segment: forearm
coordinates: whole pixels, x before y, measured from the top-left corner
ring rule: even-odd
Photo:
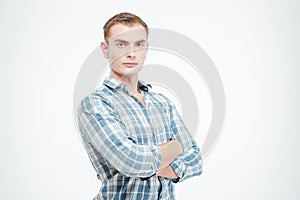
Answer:
[[[178,141],[174,140],[172,140],[168,142],[160,145],[159,146],[161,150],[162,154],[162,158],[161,163],[159,168],[160,170],[168,166],[181,154],[182,154],[183,150],[183,149],[181,145]]]
[[[193,145],[193,146],[178,157],[170,164],[170,166],[178,176],[179,178],[180,176],[180,181],[183,181],[191,177],[200,175],[202,172],[202,161],[199,148],[196,147],[198,146]]]
[[[184,152],[179,156],[168,166],[164,168],[159,170],[156,174],[158,176],[164,177],[170,179],[177,179],[181,181],[193,176],[195,176],[201,174],[202,170],[202,163],[200,154],[199,150],[196,146],[192,146],[192,148],[188,151]]]
[[[173,167],[168,166],[162,169],[157,172],[157,176],[165,177],[166,178],[171,179],[175,179],[179,178],[179,177],[172,168]]]

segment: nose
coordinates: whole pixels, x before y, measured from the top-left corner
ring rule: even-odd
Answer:
[[[126,57],[132,59],[134,59],[136,56],[136,50],[134,46],[131,46],[131,47],[127,53],[126,52]]]

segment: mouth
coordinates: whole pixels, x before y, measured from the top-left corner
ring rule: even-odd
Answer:
[[[134,67],[138,65],[138,63],[132,62],[125,62],[122,64],[128,67]]]

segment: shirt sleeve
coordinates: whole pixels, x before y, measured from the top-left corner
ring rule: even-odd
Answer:
[[[170,165],[175,172],[179,178],[172,182],[181,182],[191,177],[200,175],[202,172],[202,161],[199,148],[196,142],[191,135],[185,125],[181,117],[175,107],[173,103],[168,99],[169,109],[170,109],[171,127],[175,139],[181,143],[183,148],[183,153],[173,161]]]
[[[149,177],[156,173],[161,163],[162,155],[160,148],[156,146],[139,145],[134,143],[134,142],[129,136],[124,125],[120,120],[117,113],[109,102],[99,95],[90,95],[82,100],[77,111],[79,127],[81,133],[81,137],[85,137],[85,140],[89,141],[103,157],[106,160],[117,170],[121,173],[129,177]]]

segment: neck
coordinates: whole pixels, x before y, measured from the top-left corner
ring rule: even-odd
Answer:
[[[138,78],[138,74],[130,75],[129,76],[119,75],[111,71],[109,76],[117,79],[121,81],[126,84],[128,88],[128,92],[133,93],[137,91]]]

